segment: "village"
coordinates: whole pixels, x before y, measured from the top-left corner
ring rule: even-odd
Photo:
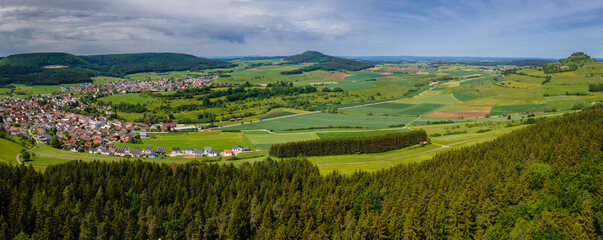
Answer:
[[[141,143],[143,139],[153,137],[148,132],[165,132],[183,130],[196,130],[195,126],[179,126],[172,122],[162,122],[154,124],[149,123],[127,122],[103,116],[94,117],[60,110],[63,105],[78,104],[78,108],[88,107],[79,102],[79,98],[67,94],[35,96],[28,99],[12,98],[0,98],[0,121],[8,133],[14,136],[22,135],[34,139],[38,142],[73,152],[87,152],[91,154],[99,154],[106,155],[155,158],[186,156],[202,157],[235,156],[240,152],[249,151],[249,148],[238,145],[220,152],[207,146],[203,150],[190,147],[178,148],[173,148],[169,156],[165,148],[159,147],[155,149],[151,147],[135,147],[131,149],[127,146],[117,147],[112,143]],[[110,107],[98,110],[109,116],[112,112]]]
[[[134,80],[116,81],[99,84],[87,83],[76,85],[61,85],[61,91],[66,92],[72,91],[72,92],[95,93],[102,93],[110,95],[112,94],[127,93],[146,91],[150,91],[154,92],[159,91],[164,91],[182,89],[195,88],[207,86],[211,86],[211,81],[218,79],[218,76],[202,76],[202,77],[179,79],[172,79],[162,78],[158,80]]]

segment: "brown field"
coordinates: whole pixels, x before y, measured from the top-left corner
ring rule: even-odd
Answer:
[[[494,105],[449,105],[452,107],[494,107]]]
[[[323,77],[326,77],[340,79],[344,79],[345,77],[349,77],[354,75],[344,73],[342,72],[338,72],[336,73],[332,73],[323,75]]]
[[[423,116],[426,116],[424,117],[437,118],[449,118],[453,119],[460,118],[460,116],[463,116],[463,118],[472,118],[483,117],[491,111],[489,110],[469,110],[465,111],[457,111],[437,112],[433,112]]]
[[[378,79],[385,80],[395,80],[399,78],[391,77],[382,77]]]
[[[248,71],[261,71],[261,70],[256,68],[253,68],[249,69],[245,69]]]

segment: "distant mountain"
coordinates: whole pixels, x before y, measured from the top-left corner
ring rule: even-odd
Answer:
[[[15,83],[34,85],[52,85],[70,83],[91,82],[91,77],[100,75],[115,76],[122,76],[128,74],[143,72],[158,72],[190,70],[195,71],[206,69],[231,67],[235,65],[227,62],[196,57],[192,55],[173,53],[147,53],[77,56],[67,53],[29,53],[13,55],[0,59],[0,85]]]
[[[344,70],[353,71],[357,71],[369,68],[375,66],[372,64],[360,61],[337,57],[326,55],[316,51],[306,51],[306,52],[288,57],[283,59],[290,64],[312,63],[316,63],[314,64],[297,70],[297,72],[302,71],[312,71],[316,70],[335,71],[340,71]]]

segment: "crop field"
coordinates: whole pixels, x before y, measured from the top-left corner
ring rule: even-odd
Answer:
[[[460,85],[469,85],[474,84],[485,85],[504,80],[501,77],[497,76],[487,76],[489,77],[475,78],[464,80],[459,82]],[[498,79],[498,81],[495,80]]]
[[[311,113],[313,114],[308,114],[284,118],[247,124],[228,127],[223,129],[253,130],[260,129],[265,129],[277,131],[281,131],[305,128],[324,128],[345,126],[346,127],[377,128],[386,128],[393,125],[406,124],[416,118],[414,117],[401,117],[379,116],[364,116],[324,113]]]
[[[515,113],[524,113],[527,111],[533,112],[536,111],[541,111],[545,106],[546,108],[546,104],[528,104],[524,105],[497,105],[493,107],[490,113],[490,114],[495,116],[500,115],[504,113],[510,114]]]
[[[258,149],[264,150],[268,150],[272,144],[308,140],[319,139],[319,136],[315,133],[291,133],[287,134],[279,133],[277,134],[273,133],[269,133],[265,131],[247,131],[243,134],[249,141],[252,144]]]
[[[426,92],[426,93],[416,97],[405,99],[401,99],[394,102],[404,103],[419,104],[423,103],[440,104],[446,105],[450,104],[454,104],[459,102],[450,94],[446,94],[441,91],[437,90],[432,90],[428,92]]]
[[[292,115],[296,114],[296,113],[285,111],[276,111],[278,112],[274,112],[270,113],[257,117],[258,119],[262,119],[262,120],[274,118],[279,117]]]
[[[5,139],[0,139],[0,146],[2,146],[2,150],[0,152],[0,162],[15,163],[16,163],[16,157],[20,152],[23,148],[18,144],[7,140]]]
[[[552,96],[548,97],[545,97],[548,106],[552,108],[563,109],[561,110],[571,109],[571,107],[575,104],[582,103],[586,104],[586,102],[580,98],[576,96]]]
[[[411,116],[422,115],[436,110],[446,105],[425,103],[419,104],[392,103],[391,103],[383,103],[361,107],[345,109],[344,112],[364,113],[381,114],[388,114],[407,115]]]
[[[494,106],[492,105],[450,105],[437,110],[441,112],[450,111],[458,111],[477,110],[489,110]]]
[[[167,153],[171,152],[173,147],[178,147],[182,149],[186,147],[192,147],[195,149],[202,149],[207,146],[217,150],[220,152],[226,149],[230,149],[234,146],[239,145],[246,147],[254,148],[241,132],[223,132],[211,131],[209,132],[188,132],[166,133],[149,133],[155,137],[155,139],[148,138],[143,140],[143,144],[116,143],[115,145],[120,147],[126,145],[132,147],[143,147],[150,146],[156,149],[160,147],[166,148]]]
[[[488,114],[489,114],[490,110],[466,110],[462,111],[442,111],[432,112],[428,114],[424,115],[427,117],[434,118],[444,118],[448,119],[453,118],[462,118],[460,119],[469,118],[475,118],[484,117]]]
[[[542,104],[546,103],[542,93],[542,87],[527,89],[509,88],[491,84],[491,85],[476,86],[474,91],[470,93],[480,98],[474,100],[464,101],[463,105],[481,105],[485,104],[490,105],[515,105],[538,104]]]
[[[366,82],[359,80],[355,80],[351,81],[342,81],[337,84],[322,85],[325,87],[332,88],[338,87],[344,90],[345,91],[357,90],[361,89],[374,88],[374,86],[366,83]]]

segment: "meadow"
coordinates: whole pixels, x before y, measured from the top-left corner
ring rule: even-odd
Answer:
[[[161,147],[166,148],[166,152],[170,153],[173,147],[178,147],[183,150],[186,147],[191,147],[195,149],[202,149],[205,147],[211,147],[219,152],[221,152],[226,149],[230,149],[236,145],[240,145],[254,149],[253,145],[240,133],[236,132],[229,132],[208,131],[204,132],[185,132],[163,133],[149,133],[156,138],[145,138],[141,144],[119,143],[115,143],[115,145],[120,147],[122,146],[139,147],[143,148],[150,145],[154,149]]]
[[[0,162],[13,163],[17,163],[16,158],[16,157],[20,152],[23,148],[21,145],[5,139],[0,139],[0,146],[2,146],[2,151],[0,151]]]

